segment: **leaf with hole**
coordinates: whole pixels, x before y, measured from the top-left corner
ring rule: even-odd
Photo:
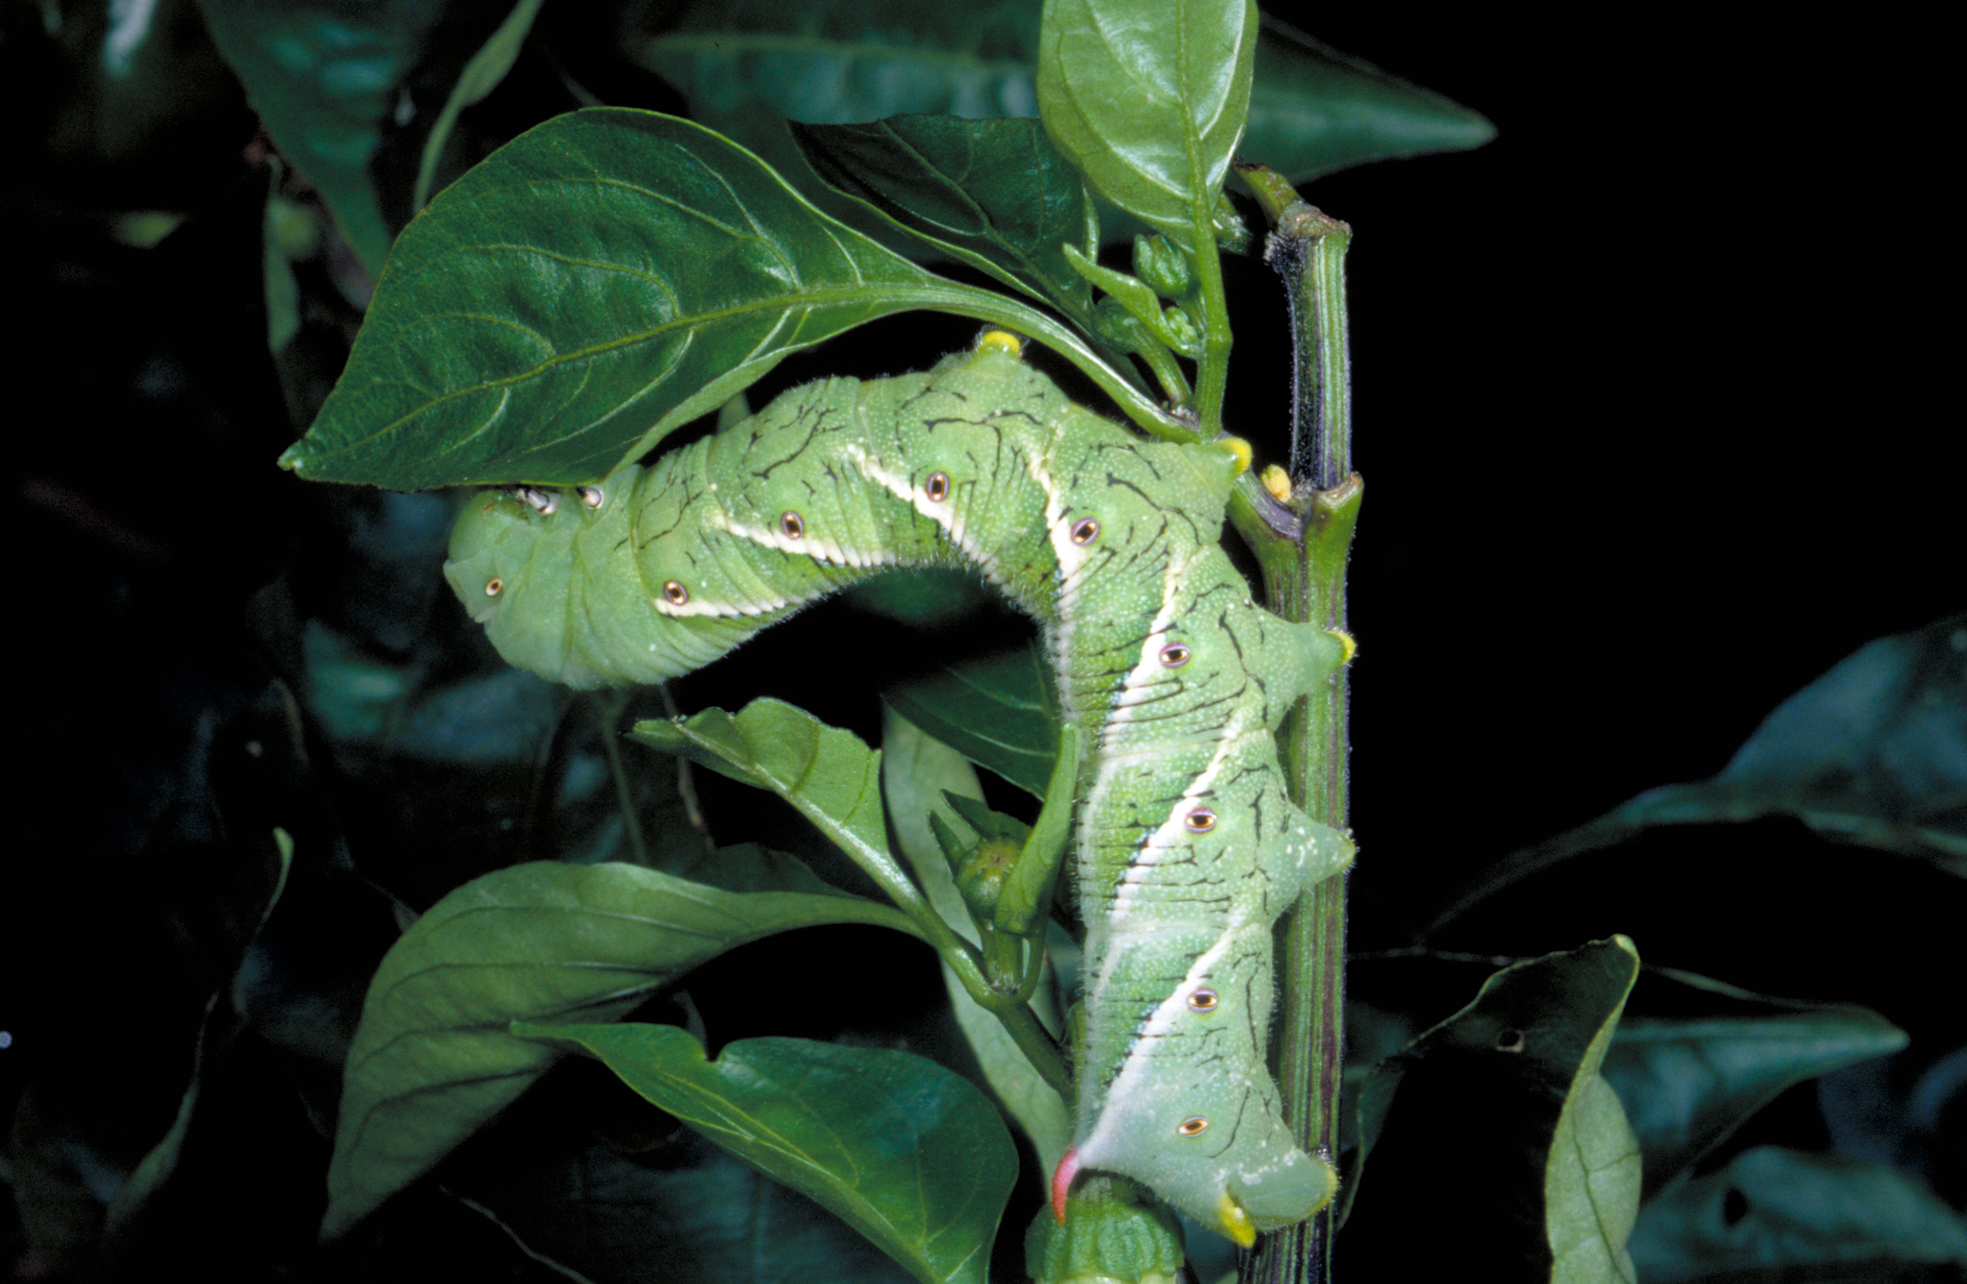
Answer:
[[[1519,963],[1490,976],[1469,1006],[1419,1036],[1403,1052],[1376,1067],[1360,1091],[1360,1151],[1353,1168],[1343,1239],[1361,1259],[1394,1263],[1414,1278],[1453,1278],[1465,1265],[1468,1244],[1481,1243],[1492,1272],[1588,1284],[1633,1284],[1633,1267],[1624,1245],[1640,1203],[1640,1151],[1615,1095],[1598,1072],[1639,968],[1637,952],[1624,936]],[[1429,1235],[1413,1235],[1412,1208],[1430,1209]]]
[[[1893,1279],[1913,1264],[1967,1263],[1967,1228],[1960,1216],[1914,1178],[1878,1162],[1764,1146],[1745,1151],[1716,1172],[1674,1185],[1646,1204],[1631,1239],[1632,1255],[1647,1284],[1691,1284],[1695,1281],[1802,1280],[1847,1281]]]

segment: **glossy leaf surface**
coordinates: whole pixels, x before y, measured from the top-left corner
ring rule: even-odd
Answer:
[[[952,666],[918,680],[886,689],[883,697],[910,722],[967,758],[1042,798],[1052,774],[1058,751],[1059,724],[1051,676],[1040,650],[1030,647]]]
[[[514,1033],[584,1051],[608,1065],[636,1092],[748,1162],[840,1215],[925,1283],[984,1284],[995,1232],[1017,1171],[1016,1151],[995,1109],[975,1087],[934,1063],[909,1053],[781,1038],[750,1039],[728,1044],[713,1062],[689,1033],[671,1026],[629,1024],[593,1026],[514,1026]]]
[[[794,892],[731,893],[623,863],[581,866],[542,861],[501,870],[461,887],[427,911],[390,950],[372,982],[345,1073],[323,1234],[333,1238],[425,1171],[515,1099],[556,1059],[552,1050],[509,1036],[505,1027],[512,1021],[620,1017],[655,989],[730,948],[782,930],[828,923],[870,923],[908,930],[905,918],[889,907],[851,897]]]
[[[1090,291],[1062,254],[1070,244],[1089,257],[1098,254],[1098,225],[1092,195],[1075,169],[1057,150],[1035,120],[972,121],[953,116],[896,116],[869,124],[789,126],[807,161],[823,181],[929,245],[1039,299],[1055,303],[1074,316],[1090,315]]]
[[[1689,1284],[1693,1281],[1855,1281],[1897,1278],[1900,1269],[1916,1263],[1967,1263],[1967,1223],[1915,1179],[1882,1163],[1794,1151],[1771,1146],[1748,1150],[1714,1173],[1674,1186],[1646,1204],[1630,1244],[1645,1284]]]
[[[1037,77],[1038,100],[1047,132],[1101,194],[1128,212],[1191,246],[1200,241],[1247,119],[1258,21],[1252,0],[1047,0],[1041,27]]]
[[[1436,927],[1510,883],[1557,862],[1620,842],[1651,826],[1752,820],[1771,815],[1792,815],[1830,838],[1931,859],[1942,869],[1967,878],[1967,615],[1955,615],[1913,632],[1877,639],[1864,646],[1772,711],[1722,771],[1707,781],[1650,789],[1591,822],[1506,858],[1435,920]]]
[[[1473,1002],[1373,1070],[1360,1096],[1361,1156],[1348,1183],[1353,1193],[1341,1241],[1351,1251],[1413,1278],[1452,1278],[1466,1262],[1467,1244],[1479,1243],[1497,1275],[1630,1284],[1634,1275],[1624,1242],[1640,1202],[1639,1150],[1616,1098],[1598,1072],[1639,966],[1632,942],[1618,938],[1513,965],[1488,978]],[[1413,1235],[1413,1208],[1429,1208],[1429,1235]]]
[[[392,242],[369,166],[381,140],[383,123],[396,106],[398,88],[414,65],[439,9],[423,0],[390,0],[356,5],[320,0],[274,5],[245,0],[198,0],[212,38],[241,81],[279,151],[318,188],[369,273],[379,272]]]
[[[591,483],[651,449],[673,428],[717,408],[791,353],[875,318],[918,308],[938,308],[1003,324],[1045,339],[1075,360],[1137,416],[1165,417],[1056,322],[998,294],[939,279],[814,209],[756,158],[699,125],[650,112],[596,108],[555,118],[521,136],[450,186],[399,240],[341,379],[306,436],[281,461],[308,478],[418,489],[454,484]]]
[[[1618,1028],[1601,1072],[1620,1097],[1645,1157],[1645,1193],[1650,1197],[1733,1131],[1736,1126],[1793,1084],[1904,1047],[1908,1036],[1874,1012],[1852,1006],[1813,1005],[1759,996],[1692,974],[1652,971],[1643,976],[1634,1006],[1670,1006],[1686,1015],[1644,1016],[1629,1012]]]

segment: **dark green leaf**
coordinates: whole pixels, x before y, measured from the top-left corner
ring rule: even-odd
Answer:
[[[1059,743],[1058,715],[1049,668],[1035,646],[945,668],[928,677],[886,690],[883,697],[910,722],[967,757],[1040,798],[1044,794],[1053,770]]]
[[[973,119],[1034,116],[1040,0],[1007,0],[985,5],[943,5],[923,0],[821,0],[793,6],[770,0],[696,0],[639,48],[640,60],[684,92],[694,117],[759,153],[796,183],[806,184],[783,120],[832,125],[875,121],[905,113],[937,113]],[[1259,33],[1247,131],[1239,152],[1300,181],[1355,163],[1479,146],[1493,136],[1493,127],[1475,113],[1320,44],[1267,17]]]
[[[1211,244],[1214,205],[1248,117],[1258,20],[1252,0],[1047,0],[1042,20],[1037,65],[1037,95],[1046,131],[1103,196],[1184,244],[1203,249]]]
[[[910,930],[905,918],[889,907],[850,897],[789,892],[730,893],[627,864],[580,866],[543,862],[497,871],[456,890],[423,915],[388,953],[372,982],[346,1068],[323,1236],[335,1237],[429,1167],[514,1100],[555,1059],[551,1050],[509,1036],[508,1022],[583,1017],[616,1018],[689,969],[737,945],[792,928],[831,923],[870,923]]]
[[[700,126],[656,113],[596,108],[553,119],[510,143],[447,189],[400,239],[339,383],[306,436],[281,461],[309,478],[417,489],[455,484],[590,483],[651,449],[674,428],[722,405],[791,353],[875,318],[913,309],[936,308],[1008,326],[1044,340],[1072,359],[1135,417],[1162,424],[1167,416],[1055,321],[1003,295],[939,279],[814,209],[755,157]]]
[[[515,1024],[514,1033],[584,1051],[607,1064],[636,1092],[763,1171],[835,1212],[922,1280],[984,1284],[994,1235],[1017,1171],[1016,1151],[993,1106],[970,1083],[925,1059],[909,1053],[776,1037],[729,1043],[713,1063],[687,1031],[660,1025],[544,1026]]]
[[[1640,964],[1630,940],[1616,938],[1517,964],[1490,976],[1473,1002],[1376,1068],[1360,1094],[1361,1152],[1352,1176],[1342,1251],[1410,1279],[1449,1279],[1465,1269],[1470,1244],[1481,1244],[1486,1268],[1499,1278],[1553,1278],[1583,1284],[1634,1279],[1624,1245],[1639,1204],[1639,1150],[1613,1092],[1597,1072]],[[1414,1234],[1416,1208],[1427,1210],[1427,1235]]]
[[[229,1002],[220,1007],[232,988],[230,984],[214,993],[206,1005],[194,1051],[191,1076],[174,1119],[164,1136],[143,1158],[117,1192],[106,1213],[105,1236],[113,1238],[123,1234],[176,1170],[205,1082],[214,1061],[228,1050],[244,1021]],[[271,887],[264,896],[251,932],[241,949],[250,949],[284,891],[292,866],[294,843],[288,832],[279,829],[273,830]]]
[[[844,595],[857,609],[920,628],[936,628],[976,613],[995,598],[993,592],[971,571],[942,567],[894,569],[848,588]]]
[[[907,1272],[830,1212],[729,1154],[693,1131],[677,1128],[678,1136],[643,1153],[627,1155],[601,1143],[541,1156],[536,1145],[446,1172],[446,1187],[492,1215],[531,1250],[578,1271],[595,1284],[810,1284],[836,1280],[862,1284],[894,1284],[911,1279]]]
[[[397,90],[416,61],[440,7],[421,0],[370,0],[355,4],[316,0],[270,5],[254,0],[199,0],[213,40],[240,79],[282,155],[312,181],[334,213],[347,239],[371,274],[380,271],[392,241],[368,167],[381,139],[384,119],[395,109]]]
[[[424,684],[424,666],[416,662],[391,664],[371,657],[345,637],[317,621],[310,621],[302,638],[309,682],[306,701],[329,735],[339,743],[371,747],[390,754],[456,765],[533,762],[541,740],[558,721],[561,695],[553,685],[524,671],[508,668],[446,684]]]
[[[693,0],[635,51],[640,62],[675,85],[688,99],[693,117],[743,143],[789,176],[801,174],[797,150],[783,125],[787,119],[824,124],[869,122],[904,114],[942,114],[974,119],[1036,117],[1037,105],[1032,79],[1039,18],[1038,0],[1003,0],[979,5],[939,4],[921,0],[810,0],[793,6],[777,0]]]
[[[410,207],[420,211],[429,200],[445,146],[462,111],[487,97],[507,75],[528,35],[543,0],[518,0],[505,20],[469,60],[426,139]]]
[[[1830,838],[1931,859],[1942,869],[1967,878],[1967,615],[1955,615],[1916,631],[1871,641],[1773,711],[1716,777],[1700,783],[1664,786],[1642,793],[1604,816],[1504,859],[1435,919],[1437,927],[1505,886],[1561,860],[1620,842],[1652,826],[1750,820],[1771,815],[1793,815]]]
[[[1645,1284],[1672,1284],[1709,1279],[1735,1281],[1840,1281],[1848,1284],[1893,1277],[1894,1268],[1913,1263],[1967,1262],[1967,1224],[1920,1183],[1886,1164],[1761,1146],[1744,1152],[1718,1172],[1675,1185],[1645,1206],[1629,1243]]]
[[[936,815],[948,823],[956,816],[945,793],[980,800],[983,793],[973,770],[959,752],[925,734],[890,706],[883,733],[882,774],[885,797],[898,845],[937,914],[964,939],[975,942],[979,935],[931,831],[929,816]],[[976,1003],[946,965],[943,975],[955,1015],[992,1091],[1031,1141],[1046,1172],[1054,1168],[1071,1142],[1071,1114],[1062,1096],[1048,1084],[997,1018]],[[1046,1004],[1054,1031],[1059,1029],[1057,1004]],[[1041,982],[1039,994],[1050,1000],[1053,990]]]
[[[1904,1047],[1908,1036],[1868,1009],[1835,1005],[1812,1005],[1755,995],[1700,976],[1650,969],[1641,981],[1632,1007],[1619,1027],[1601,1071],[1622,1100],[1644,1155],[1645,1193],[1649,1198],[1733,1131],[1736,1126],[1794,1083]],[[1684,1015],[1644,1017],[1638,1010],[1665,1005]]]
[[[850,895],[825,882],[796,856],[766,848],[754,843],[741,843],[706,854],[697,862],[680,873],[689,880],[732,892],[790,891],[818,895]]]
[[[1089,330],[1091,300],[1087,284],[1063,258],[1063,246],[1073,245],[1090,258],[1098,253],[1098,224],[1091,193],[1073,166],[1060,154],[1034,119],[971,121],[952,116],[897,116],[870,124],[826,125],[791,124],[792,135],[819,178],[932,246],[1036,298],[1055,303]]]
[[[1348,166],[1380,160],[1478,147],[1495,137],[1494,127],[1479,114],[1328,47],[1266,15],[1256,49],[1254,90],[1240,156],[1279,171],[1296,184]]]

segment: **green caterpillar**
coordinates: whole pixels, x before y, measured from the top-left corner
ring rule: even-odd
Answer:
[[[577,687],[654,682],[695,670],[824,595],[893,566],[965,566],[980,572],[1043,624],[1063,709],[1087,746],[1076,792],[1076,896],[1088,931],[1075,1143],[1053,1176],[1056,1211],[1079,1168],[1119,1172],[1239,1242],[1306,1218],[1332,1197],[1334,1172],[1293,1143],[1264,1056],[1273,1003],[1272,924],[1307,887],[1344,869],[1354,850],[1347,837],[1311,821],[1287,798],[1273,733],[1294,701],[1345,661],[1349,641],[1258,608],[1219,544],[1225,501],[1248,456],[1226,446],[1145,442],[1076,404],[1019,358],[1015,338],[994,333],[929,372],[870,381],[834,378],[787,391],[756,416],[569,495],[533,488],[491,493],[468,508],[454,531],[446,576],[508,661]]]

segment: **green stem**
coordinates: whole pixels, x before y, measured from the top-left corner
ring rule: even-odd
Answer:
[[[1167,400],[1173,405],[1180,406],[1187,405],[1191,399],[1192,393],[1179,365],[1172,352],[1157,342],[1150,341],[1138,353],[1148,366],[1160,385]]]
[[[1053,317],[1007,296],[950,283],[946,286],[924,287],[911,293],[915,305],[970,317],[1017,331],[1046,344],[1072,362],[1114,400],[1115,405],[1150,436],[1189,443],[1199,439],[1195,430],[1168,413],[1130,378],[1106,363],[1078,333]],[[1214,248],[1211,243],[1209,255],[1202,256],[1213,264]],[[1217,289],[1220,296],[1220,271],[1217,267]],[[1227,331],[1225,323],[1223,345],[1227,350]],[[1203,440],[1214,438],[1213,430]]]
[[[611,775],[615,785],[627,841],[635,863],[646,868],[651,866],[630,779],[619,749],[617,727],[619,718],[628,703],[629,691],[625,689],[595,695],[592,700],[601,724],[601,739]]]
[[[1203,441],[1209,441],[1220,435],[1232,337],[1219,252],[1214,237],[1212,207],[1197,206],[1195,227],[1196,243],[1194,260],[1200,312],[1198,320],[1203,337],[1203,352],[1197,363],[1195,404]]]
[[[1233,514],[1258,553],[1270,605],[1287,619],[1346,629],[1345,569],[1363,490],[1350,461],[1350,395],[1343,265],[1350,229],[1299,201],[1275,174],[1246,175],[1274,226],[1266,256],[1283,279],[1289,296],[1295,353],[1290,508],[1302,520],[1301,537],[1293,540],[1277,519],[1261,524],[1240,511]],[[1336,1161],[1342,1069],[1346,902],[1343,876],[1310,888],[1287,921],[1281,985],[1283,1023],[1278,1044],[1278,1079],[1288,1117],[1301,1146]],[[1343,669],[1299,704],[1281,735],[1286,771],[1295,800],[1316,820],[1343,831],[1348,825],[1348,677]],[[1243,1267],[1245,1284],[1325,1284],[1329,1279],[1335,1207],[1330,1205],[1306,1223],[1266,1237]]]

